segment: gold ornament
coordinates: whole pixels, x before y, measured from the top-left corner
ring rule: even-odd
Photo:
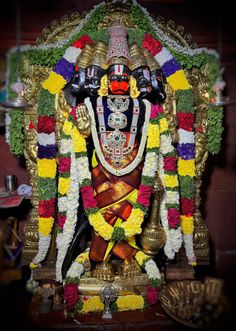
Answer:
[[[109,76],[105,75],[101,78],[100,89],[98,91],[99,96],[107,96],[108,94],[108,77]]]
[[[106,63],[106,54],[107,56],[108,45],[105,43],[101,41],[98,41],[95,45],[94,49],[93,50],[92,56],[90,60],[89,65],[95,65],[106,70],[108,66]]]
[[[146,59],[147,63],[148,66],[151,72],[153,72],[155,70],[159,69],[160,67],[158,63],[151,53],[145,48],[143,49],[143,53]]]
[[[90,44],[86,44],[78,58],[76,62],[76,64],[79,68],[83,68],[83,69],[87,68],[90,63],[91,58],[93,54],[94,48]]]
[[[137,45],[139,44],[133,43],[130,47],[129,51],[130,51],[131,58],[131,62],[130,69],[133,70],[137,69],[139,67],[144,66],[148,66],[147,61],[144,55],[142,49]]]
[[[130,88],[130,96],[134,99],[138,97],[140,93],[137,87],[137,84],[136,79],[132,76],[130,76],[129,84]]]

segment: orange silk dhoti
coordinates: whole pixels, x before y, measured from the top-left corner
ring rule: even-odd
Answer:
[[[107,172],[101,164],[97,164],[92,170],[92,179],[95,192],[95,196],[99,209],[102,209],[102,213],[107,223],[114,226],[119,218],[119,222],[125,222],[128,218],[132,210],[132,203],[127,198],[134,190],[138,190],[140,183],[143,163],[140,163],[131,173],[118,177]],[[109,242],[105,240],[100,236],[94,232],[92,236],[90,252],[90,259],[96,262],[103,261],[106,257]],[[137,253],[137,249],[133,247],[127,242],[123,240],[124,241],[115,242],[111,249],[111,253],[122,259],[131,259]]]

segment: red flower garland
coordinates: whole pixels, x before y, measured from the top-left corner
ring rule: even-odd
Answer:
[[[147,289],[146,294],[146,298],[148,305],[152,305],[156,303],[158,299],[159,295],[159,289],[156,287],[148,286]]]
[[[193,131],[194,125],[194,114],[190,113],[186,113],[178,112],[177,117],[178,115],[179,123],[179,127],[182,129],[189,131]]]
[[[72,42],[72,47],[74,47],[82,49],[84,48],[86,44],[92,44],[95,42],[87,35],[83,35],[81,38],[73,43]]]
[[[45,217],[43,218],[53,217],[54,213],[55,203],[55,198],[51,198],[50,200],[41,200],[39,201],[38,210],[39,217]]]
[[[55,128],[55,121],[53,117],[45,116],[40,116],[38,117],[38,121],[37,132],[40,133],[45,133],[49,134],[54,132]]]
[[[145,37],[142,44],[142,47],[145,48],[154,56],[162,50],[163,46],[159,41],[155,39],[149,34],[145,34]]]
[[[79,298],[78,289],[78,285],[74,283],[69,283],[64,286],[64,296],[66,304],[68,310],[73,310],[75,307],[77,303]]]
[[[165,171],[169,171],[176,172],[177,170],[177,158],[173,156],[168,156],[170,157],[165,157],[163,161],[164,161],[164,169]]]
[[[68,172],[69,174],[71,164],[71,160],[68,156],[68,158],[61,157],[60,159],[59,157],[59,166],[58,168],[59,172],[63,172],[61,173]]]
[[[181,198],[180,200],[180,204],[183,212],[184,214],[184,215],[188,216],[192,216],[194,214],[195,210],[195,201],[191,199],[185,198]]]

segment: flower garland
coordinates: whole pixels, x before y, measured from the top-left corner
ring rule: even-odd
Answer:
[[[66,49],[73,41],[78,39],[81,35],[88,34],[95,40],[103,40],[107,35],[106,29],[100,30],[96,29],[97,25],[103,18],[106,12],[106,7],[104,1],[94,7],[85,17],[75,29],[64,39],[52,44],[36,46],[26,45],[21,46],[21,56],[29,60],[31,64],[47,66],[53,66],[63,54]],[[133,1],[133,4],[131,8],[131,17],[137,25],[139,29],[134,33],[134,29],[129,29],[129,34],[134,35],[133,41],[137,41],[144,32],[148,32],[159,37],[172,51],[185,68],[191,68],[194,66],[200,67],[204,62],[208,62],[211,70],[214,66],[218,72],[219,70],[218,55],[215,51],[204,48],[199,48],[191,49],[179,45],[167,35],[165,33],[162,29],[150,16],[145,8]],[[22,115],[20,112],[14,112],[15,113],[11,121],[10,115],[6,114],[6,141],[9,142],[12,154],[19,155],[23,153]],[[16,46],[7,53],[7,73],[8,91],[10,86],[9,82],[12,81],[12,72],[14,73],[15,60],[17,51]],[[221,136],[219,134],[217,139],[221,140]],[[15,129],[17,129],[18,135],[15,134]],[[11,133],[8,129],[12,126]],[[213,78],[210,76],[209,80]]]
[[[168,50],[157,40],[153,38],[150,34],[146,34],[143,41],[143,47],[147,49],[155,58],[159,64],[167,81],[176,93],[177,99],[177,115],[179,122],[178,128],[179,140],[177,147],[179,156],[178,161],[178,173],[180,182],[181,206],[181,224],[186,254],[190,264],[195,265],[196,263],[196,259],[193,248],[193,243],[194,221],[193,215],[195,210],[195,188],[194,184],[195,170],[195,152],[194,129],[194,100],[190,86],[184,72]],[[181,99],[188,100],[187,108],[183,103]],[[188,191],[185,189],[188,187]]]
[[[82,314],[90,312],[98,312],[104,310],[104,305],[99,296],[80,296],[78,288],[79,281],[84,271],[84,265],[89,258],[89,253],[88,250],[79,255],[72,264],[67,273],[64,288],[64,294],[66,305],[68,311]],[[140,295],[131,295],[119,296],[113,306],[113,310],[118,311],[133,310],[142,309],[156,303],[158,299],[161,275],[154,261],[142,252],[140,251],[136,253],[135,257],[140,266],[146,270],[150,283],[147,287],[144,296]]]
[[[31,267],[34,267],[40,264],[45,258],[49,248],[51,240],[51,232],[54,222],[55,207],[56,187],[56,172],[57,168],[56,159],[56,146],[55,125],[54,114],[55,110],[54,99],[54,95],[60,91],[72,78],[74,65],[76,60],[86,43],[93,43],[92,39],[85,35],[71,45],[66,51],[62,59],[61,58],[51,72],[48,78],[42,84],[41,96],[38,103],[38,122],[37,126],[38,146],[37,160],[38,180],[39,201],[38,208],[38,229],[39,237],[38,252],[32,262]]]
[[[141,227],[145,215],[150,204],[150,197],[157,172],[159,148],[160,146],[160,152],[165,160],[164,175],[164,183],[166,190],[166,216],[167,224],[166,231],[168,231],[168,224],[171,230],[171,243],[167,245],[175,252],[181,245],[181,239],[178,206],[178,181],[176,173],[176,161],[169,131],[162,107],[153,105],[151,107],[149,102],[145,100],[146,110],[150,117],[147,133],[146,155],[142,174],[141,183],[138,192],[136,201],[134,203],[132,211],[127,221],[122,223],[119,227],[113,227],[106,222],[98,207],[94,196],[87,154],[86,142],[84,137],[80,135],[77,125],[77,116],[76,112],[77,106],[73,108],[68,118],[65,122],[62,131],[60,152],[59,157],[59,180],[58,189],[59,193],[58,204],[58,225],[61,230],[57,240],[58,246],[58,253],[57,274],[57,279],[61,279],[60,267],[66,253],[66,248],[69,244],[73,235],[74,225],[67,227],[72,231],[64,234],[64,229],[68,222],[68,211],[75,215],[77,208],[76,203],[78,200],[79,191],[68,204],[69,199],[67,194],[71,178],[69,178],[72,169],[71,160],[72,154],[77,160],[77,167],[79,175],[78,182],[74,184],[80,188],[84,208],[90,223],[96,232],[106,240],[120,240],[126,238],[130,238],[142,231]],[[85,101],[91,115],[93,110],[88,97]],[[95,120],[92,115],[92,126],[95,126]]]

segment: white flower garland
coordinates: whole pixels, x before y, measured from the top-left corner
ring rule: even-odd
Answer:
[[[60,281],[62,278],[61,272],[62,264],[69,246],[73,238],[73,233],[74,235],[75,228],[77,221],[77,211],[79,204],[79,178],[78,169],[79,159],[77,160],[73,152],[71,154],[71,168],[70,185],[67,198],[68,198],[66,210],[66,221],[63,228],[63,232],[57,236],[57,244],[58,252],[56,264],[56,279]]]
[[[84,268],[82,264],[75,261],[74,261],[68,271],[67,270],[66,279],[67,277],[72,278],[76,278],[80,279],[82,274],[83,274],[84,270]]]
[[[37,265],[40,266],[40,262],[44,260],[47,254],[51,241],[51,235],[45,236],[39,233],[38,250],[37,254],[36,255],[33,259],[32,262]]]
[[[178,252],[182,244],[182,236],[181,229],[180,225],[177,229],[169,229],[168,218],[167,210],[166,208],[166,204],[172,204],[179,203],[179,193],[177,192],[169,191],[165,191],[160,207],[160,214],[161,222],[166,234],[167,238],[164,248],[164,251],[166,255],[169,259],[173,259],[174,257],[176,252]],[[159,158],[159,175],[162,182],[164,183],[164,166],[163,157],[160,153]],[[164,139],[165,142],[169,141],[169,139]],[[162,146],[164,152],[165,148],[166,147]],[[163,143],[162,139],[161,142]]]
[[[160,280],[161,278],[160,272],[154,260],[153,259],[149,259],[145,264],[144,268],[150,280],[151,279],[156,279]]]

